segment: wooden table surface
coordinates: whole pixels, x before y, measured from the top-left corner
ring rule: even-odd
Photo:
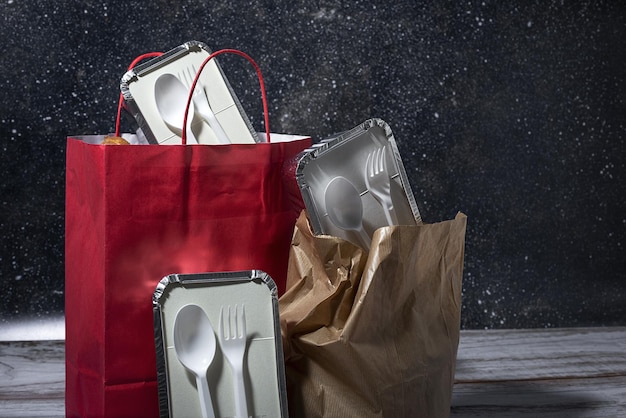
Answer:
[[[451,412],[451,417],[563,417],[571,418],[586,417],[626,417],[626,327],[602,328],[462,331],[459,349]],[[0,342],[0,417],[64,417],[64,341],[38,341],[34,342]]]

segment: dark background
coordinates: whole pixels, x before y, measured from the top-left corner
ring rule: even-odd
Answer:
[[[307,134],[320,139],[351,128],[372,117],[383,118],[393,129],[424,221],[434,222],[453,218],[458,210],[468,215],[462,320],[463,328],[503,328],[626,325],[626,298],[625,125],[626,6],[617,1],[354,1],[156,1],[152,2],[5,0],[0,4],[2,42],[0,52],[0,316],[5,323],[23,317],[41,318],[63,313],[64,156],[66,135],[113,132],[120,79],[135,56],[150,51],[166,51],[192,39],[206,42],[212,49],[237,48],[253,56],[264,72],[270,103],[270,121],[272,132]],[[219,60],[256,128],[262,130],[261,105],[255,75],[240,57],[223,56]]]

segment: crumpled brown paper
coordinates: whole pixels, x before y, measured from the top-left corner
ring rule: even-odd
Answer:
[[[292,243],[286,293],[279,299],[279,304],[286,369],[290,417],[449,417],[460,326],[461,292],[466,216],[460,213],[452,220],[440,223],[380,228],[374,235],[370,253],[336,237],[313,236],[304,211],[297,221]]]

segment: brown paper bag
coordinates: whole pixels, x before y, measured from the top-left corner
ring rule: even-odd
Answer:
[[[460,213],[452,220],[439,223],[381,228],[374,235],[370,253],[336,237],[313,236],[304,211],[298,220],[292,242],[286,292],[279,300],[280,315],[286,364],[290,417],[449,417],[460,326],[461,292],[466,216]]]

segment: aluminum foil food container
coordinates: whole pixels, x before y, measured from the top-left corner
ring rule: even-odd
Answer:
[[[170,117],[163,117],[163,103],[172,101],[165,99],[156,92],[157,86],[168,77],[173,76],[183,83],[188,95],[194,77],[204,61],[212,53],[205,44],[197,41],[190,41],[158,57],[139,64],[122,77],[120,86],[124,102],[124,109],[131,115],[135,122],[138,136],[146,139],[148,143],[170,145],[181,144],[182,128],[184,116],[176,117],[176,111],[169,111]],[[207,96],[200,99],[207,101],[219,124],[232,143],[253,143],[261,141],[251,124],[216,58],[212,58],[204,68],[198,80],[197,90]],[[218,135],[203,118],[198,108],[192,115],[191,108],[188,117],[193,135],[199,144],[220,144]],[[183,114],[188,96],[181,94],[180,104]],[[193,142],[188,133],[188,144]]]
[[[185,368],[177,356],[174,340],[174,326],[178,312],[186,305],[196,305],[204,310],[215,333],[216,351],[207,373],[208,385],[215,416],[235,416],[234,378],[221,346],[219,337],[220,311],[228,306],[244,305],[247,341],[243,366],[248,415],[255,417],[286,417],[288,413],[284,365],[279,319],[277,288],[270,276],[259,270],[236,272],[191,274],[175,274],[167,276],[160,281],[153,295],[153,304],[160,410],[160,417],[198,417],[202,416],[195,376]]]
[[[370,119],[356,127],[335,137],[324,140],[299,154],[296,177],[311,224],[314,233],[340,237],[368,249],[373,232],[380,227],[392,225],[413,225],[423,223],[413,194],[393,135],[389,125],[380,119]]]

